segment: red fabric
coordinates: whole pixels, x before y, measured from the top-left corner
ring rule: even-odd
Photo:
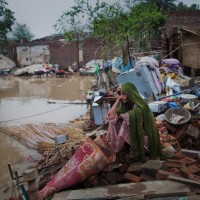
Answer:
[[[65,189],[71,186],[75,185],[81,181],[82,181],[89,177],[98,173],[104,168],[108,165],[111,164],[111,160],[106,156],[95,142],[90,138],[86,138],[86,139],[83,145],[79,147],[77,151],[73,156],[66,164],[55,176],[40,192],[40,196],[44,199],[51,196],[55,193]]]

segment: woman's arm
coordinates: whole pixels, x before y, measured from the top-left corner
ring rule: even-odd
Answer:
[[[110,110],[108,111],[108,115],[109,117],[115,115],[117,110],[118,105],[121,99],[121,95],[120,97],[117,93],[117,98],[114,104]]]

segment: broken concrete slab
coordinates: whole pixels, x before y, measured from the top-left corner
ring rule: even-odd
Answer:
[[[139,200],[144,199],[146,195],[162,196],[163,197],[174,196],[178,195],[187,196],[190,192],[190,188],[187,186],[183,184],[173,182],[173,181],[166,180],[164,181],[151,181],[136,183],[121,184],[101,187],[97,187],[85,189],[73,190],[64,191],[59,193],[57,193],[53,196],[52,200],[83,200],[81,199],[93,200],[110,199],[134,197],[135,200]]]

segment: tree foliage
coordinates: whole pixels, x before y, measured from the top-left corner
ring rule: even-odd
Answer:
[[[34,37],[34,36],[31,32],[29,27],[25,24],[17,23],[16,24],[13,29],[12,34],[14,40],[18,42],[22,39],[25,39],[29,41],[33,39]]]
[[[129,20],[128,22],[131,26],[130,32],[133,37],[135,42],[134,43],[135,47],[141,49],[142,51],[145,50],[150,50],[151,48],[151,38],[153,38],[158,31],[159,27],[164,25],[166,21],[167,17],[160,11],[156,3],[142,3],[137,5],[132,9],[132,10],[130,14]]]
[[[124,0],[124,4],[122,5],[116,0],[116,3],[110,4],[97,0],[95,5],[92,5],[89,0],[75,0],[77,6],[74,6],[68,11],[64,13],[59,20],[56,28],[61,30],[66,33],[65,35],[68,40],[69,41],[81,39],[77,36],[87,33],[85,32],[90,33],[90,35],[101,40],[104,45],[104,49],[108,49],[110,50],[113,48],[115,51],[120,49],[123,54],[124,62],[130,55],[129,49],[132,47],[140,51],[151,50],[151,41],[158,33],[158,28],[164,25],[167,19],[166,12],[173,10],[177,10],[179,6],[183,5],[185,4],[180,4],[176,5],[177,0]],[[195,4],[190,7],[183,7],[186,9],[196,9],[199,7]]]
[[[13,25],[15,21],[14,14],[10,9],[9,9],[5,7],[9,4],[4,0],[0,0],[0,43],[8,41],[7,40],[7,33],[11,31],[12,29],[12,25]]]
[[[117,2],[110,4],[97,0],[96,4],[93,7],[89,2],[89,0],[76,0],[77,6],[72,7],[70,11],[64,13],[61,17],[58,22],[57,28],[60,26],[63,30],[67,30],[67,35],[69,39],[73,35],[68,33],[73,33],[82,31],[86,32],[89,31],[92,36],[96,38],[101,39],[104,47],[110,50],[113,46],[114,51],[121,49],[121,52],[123,52],[124,62],[130,55],[129,48],[131,44],[136,48],[140,48],[144,50],[151,48],[150,41],[151,35],[155,33],[155,30],[166,21],[166,16],[162,14],[158,7],[156,3],[140,1],[135,1],[130,4],[130,2],[126,1],[126,6],[122,6]],[[85,24],[80,21],[86,18]],[[68,29],[64,29],[67,27],[68,25]]]

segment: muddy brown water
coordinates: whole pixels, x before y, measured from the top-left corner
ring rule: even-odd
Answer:
[[[16,77],[12,76],[0,77],[0,126],[9,126],[33,123],[67,123],[71,120],[75,119],[84,114],[86,114],[88,107],[86,104],[77,104],[77,103],[85,102],[86,93],[95,82],[95,78],[90,76],[80,76],[77,74],[66,77],[45,77],[39,78],[34,76],[30,77]],[[27,148],[14,139],[0,132],[0,159],[1,163],[0,168],[0,199],[2,200],[7,199],[13,195],[12,183],[8,169],[8,163],[10,163],[12,167],[20,172],[37,163],[41,156],[38,152]]]

